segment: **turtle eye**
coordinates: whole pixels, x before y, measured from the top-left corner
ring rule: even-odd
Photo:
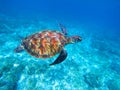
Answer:
[[[82,39],[79,35],[78,41],[82,41]]]

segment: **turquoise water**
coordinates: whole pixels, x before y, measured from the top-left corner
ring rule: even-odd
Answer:
[[[52,2],[56,8],[51,7],[52,5],[44,1],[44,3],[39,10],[37,7],[40,4],[34,3],[35,7],[29,10],[30,6],[26,7],[26,1],[23,5],[24,11],[21,8],[21,4],[18,7],[16,3],[21,3],[15,0],[11,0],[11,5],[6,2],[1,0],[2,3],[0,7],[0,66],[0,90],[120,90],[120,36],[119,38],[120,33],[119,12],[120,3],[116,1],[104,2],[101,4],[97,4],[90,3],[93,5],[86,4],[92,7],[88,8],[81,9],[86,2],[82,3],[80,7],[78,2],[75,4],[79,6],[71,7],[72,2],[68,5],[65,4],[69,1],[64,2],[62,8],[58,7],[62,4],[61,2],[59,6],[58,1]],[[16,53],[15,54],[13,50],[21,43],[21,37],[25,37],[39,31],[46,29],[56,30],[60,31],[60,27],[58,25],[59,22],[66,26],[69,35],[79,35],[82,37],[82,41],[78,43],[74,44],[70,44],[64,47],[68,54],[67,59],[63,62],[59,64],[52,66],[48,65],[55,60],[59,56],[57,55],[51,58],[45,59],[39,59],[29,55],[27,52]],[[44,9],[44,5],[48,5],[48,9]],[[68,8],[64,8],[67,6],[70,7],[70,11]],[[30,0],[30,5],[32,5],[32,1]],[[63,13],[63,9],[65,9],[65,13]],[[97,10],[100,12],[92,12]],[[76,7],[79,8],[76,11]],[[38,11],[42,11],[39,14]],[[100,13],[104,13],[100,15]],[[82,13],[82,15],[79,14]]]

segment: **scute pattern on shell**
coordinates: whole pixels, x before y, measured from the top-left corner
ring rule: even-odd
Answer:
[[[65,36],[63,36],[65,35],[57,31],[53,31],[47,30],[48,31],[44,31],[36,33],[27,37],[23,40],[24,49],[29,53],[34,56],[40,58],[46,58],[51,57],[57,54],[58,53],[59,53],[66,43],[66,41],[67,41]]]

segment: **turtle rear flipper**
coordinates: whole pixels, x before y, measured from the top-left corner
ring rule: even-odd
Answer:
[[[49,65],[53,65],[58,64],[62,62],[66,59],[67,55],[67,54],[66,50],[63,49],[57,59],[52,63]]]
[[[23,51],[24,49],[25,48],[21,45],[17,46],[14,50],[14,52],[18,53]]]

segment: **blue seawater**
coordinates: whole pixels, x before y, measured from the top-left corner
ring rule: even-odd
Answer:
[[[120,90],[120,0],[0,0],[0,90]],[[39,59],[29,55],[27,52],[15,53],[13,51],[22,41],[21,37],[25,37],[39,31],[46,29],[56,30],[60,31],[60,26],[59,28],[58,23],[62,23],[67,29],[69,36],[75,35],[79,35],[82,37],[82,41],[78,43],[68,45],[64,47],[68,54],[67,59],[63,62],[59,64],[49,67],[49,63],[53,62],[58,56],[59,54],[51,58],[45,59]]]

